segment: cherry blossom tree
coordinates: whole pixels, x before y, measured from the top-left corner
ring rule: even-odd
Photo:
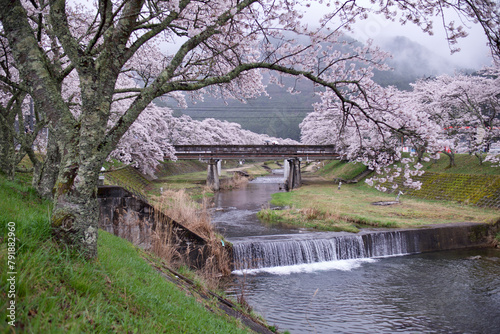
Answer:
[[[300,23],[299,3],[287,1],[217,1],[201,2],[185,0],[168,2],[158,1],[99,1],[95,7],[70,6],[64,0],[23,2],[19,0],[5,0],[1,3],[0,17],[4,34],[9,43],[16,66],[31,95],[40,106],[53,128],[58,130],[57,146],[61,153],[61,161],[55,189],[52,223],[54,231],[60,240],[92,257],[96,256],[97,218],[96,185],[101,166],[131,126],[155,98],[179,91],[217,94],[229,98],[243,99],[256,96],[264,92],[259,69],[275,70],[292,75],[302,75],[335,91],[338,96],[343,96],[340,86],[358,80],[346,72],[338,83],[331,74],[333,65],[339,73],[347,60],[368,61],[376,65],[381,59],[368,49],[356,50],[352,55],[342,54],[325,55],[320,63],[317,56],[321,51],[320,40],[335,43],[340,35],[338,29],[361,12],[341,5],[330,19],[339,18],[334,31],[323,33],[326,21],[319,30],[312,31]],[[73,70],[78,77],[80,97],[80,112],[76,115],[63,96],[61,84]],[[111,106],[118,97],[132,101],[111,128],[107,127],[113,115]],[[123,88],[117,86],[120,76],[135,74],[144,86]],[[282,32],[310,36],[310,45],[298,45]],[[160,43],[175,43],[173,51],[165,55],[158,52]],[[53,43],[43,44],[44,36]]]
[[[476,155],[481,165],[490,145],[500,137],[500,89],[498,73],[498,67],[491,67],[478,74],[472,75],[457,74],[453,76],[443,75],[433,79],[420,80],[413,85],[415,99],[419,101],[421,108],[427,111],[433,120],[442,127],[443,139],[447,141],[446,145],[450,150],[442,152],[450,157],[450,167],[454,166],[454,155],[456,151],[465,151]]]
[[[16,66],[29,94],[48,120],[50,128],[57,129],[56,146],[60,153],[59,173],[54,189],[53,230],[60,240],[91,257],[96,257],[97,221],[96,185],[101,166],[132,125],[156,98],[166,95],[176,99],[181,91],[199,97],[206,93],[242,100],[265,93],[260,69],[291,75],[310,80],[325,88],[322,100],[326,110],[335,110],[342,115],[340,130],[348,129],[342,122],[348,119],[355,127],[351,131],[369,131],[368,127],[379,128],[378,132],[371,133],[372,141],[383,137],[383,152],[369,151],[364,155],[384,160],[395,131],[409,134],[393,116],[399,112],[387,103],[390,93],[376,86],[370,79],[372,68],[383,69],[384,54],[370,46],[358,47],[342,42],[342,33],[357,19],[367,18],[369,11],[378,10],[393,19],[399,13],[403,21],[410,21],[422,25],[426,31],[432,30],[427,16],[442,13],[442,7],[451,5],[469,17],[475,14],[460,2],[449,4],[436,0],[390,1],[380,0],[375,6],[353,1],[332,3],[314,29],[301,23],[301,11],[315,1],[276,0],[211,1],[101,0],[87,6],[72,5],[64,0],[0,0],[0,20]],[[77,76],[79,96],[75,101],[65,96],[64,83],[71,72]],[[496,17],[484,16],[490,8],[481,8],[486,32],[495,32]],[[129,101],[129,106],[115,117],[112,106],[120,99]],[[447,24],[450,42],[463,35],[460,28]],[[124,75],[141,82],[124,88],[118,84]],[[160,53],[160,46],[166,44],[171,46],[166,54]],[[295,43],[295,37],[307,37],[308,43]],[[491,34],[490,40],[493,49],[496,36]],[[342,51],[333,47],[344,43]],[[78,106],[78,113],[73,111],[73,102]],[[388,117],[384,118],[384,109],[388,110]],[[390,135],[383,128],[391,129]]]
[[[14,61],[7,40],[0,36],[0,170],[12,179],[17,171],[26,172],[26,170],[20,170],[16,167],[27,154],[33,166],[33,184],[42,195],[48,195],[49,191],[44,189],[52,189],[54,183],[48,180],[46,165],[54,153],[46,150],[49,137],[47,132],[44,128],[47,124],[47,120],[43,112],[28,94],[28,90],[25,86],[25,82],[21,80],[17,69],[14,65]],[[44,150],[45,158],[35,154],[35,150]],[[46,182],[51,183],[51,186],[43,187]]]
[[[402,25],[410,23],[421,27],[423,31],[433,35],[434,27],[436,21],[445,28],[446,39],[452,53],[460,51],[457,46],[458,40],[468,36],[466,28],[478,23],[483,30],[487,38],[491,53],[496,62],[500,59],[500,4],[494,0],[470,0],[466,1],[454,0],[449,1],[439,0],[374,0],[370,6],[377,6],[377,12],[384,15],[386,19],[400,22]]]
[[[419,188],[421,183],[413,181],[412,176],[422,173],[420,161],[421,157],[402,158],[402,142],[403,138],[413,146],[434,152],[441,146],[438,137],[440,128],[418,104],[410,93],[399,91],[393,87],[383,88],[377,87],[376,94],[371,97],[359,99],[359,105],[358,110],[352,110],[348,113],[342,112],[342,105],[331,98],[328,93],[320,93],[322,100],[314,106],[315,111],[307,116],[301,124],[301,141],[307,144],[331,144],[336,146],[337,151],[345,160],[358,161],[364,163],[371,169],[384,176],[380,177],[376,176],[367,181],[371,185],[381,183],[391,182],[395,190],[397,185],[394,179],[399,176],[404,176],[404,185],[408,187]],[[403,163],[404,169],[394,163],[399,161]],[[363,110],[371,110],[370,114],[364,114]],[[388,190],[381,186],[377,187],[383,191]]]
[[[219,145],[263,145],[267,142],[274,141],[280,144],[298,144],[298,142],[290,139],[286,139],[271,137],[265,134],[258,134],[241,128],[240,124],[232,122],[218,120],[210,118],[200,121],[194,120],[188,116],[184,115],[180,117],[174,117],[170,119],[169,131],[167,133],[167,141],[173,145],[193,145],[198,144]]]
[[[213,119],[206,119],[202,121],[193,120],[188,116],[174,117],[171,109],[159,107],[151,103],[141,114],[137,120],[128,130],[119,142],[115,150],[111,152],[110,157],[138,168],[143,173],[155,177],[156,168],[160,162],[166,159],[176,160],[174,145],[193,145],[197,144],[218,145],[262,145],[269,141],[274,141],[280,144],[299,144],[291,139],[274,138],[267,135],[254,133],[241,128],[240,124]]]

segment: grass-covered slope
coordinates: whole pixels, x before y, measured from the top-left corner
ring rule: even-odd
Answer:
[[[493,165],[489,162],[483,162],[483,164],[479,164],[479,160],[473,155],[465,154],[456,154],[455,157],[456,166],[449,168],[449,160],[447,156],[442,153],[440,159],[423,162],[423,170],[430,172],[452,174],[488,175],[500,175],[500,168],[491,166]]]
[[[493,207],[500,208],[500,176],[492,175],[451,174],[426,172],[422,177],[416,177],[414,179],[422,182],[421,189],[417,190],[403,188],[402,180],[398,180],[401,188],[408,195],[420,198],[435,200],[443,200],[454,201],[466,204],[471,204],[483,207]]]
[[[316,176],[320,176],[326,178],[336,178],[346,180],[350,180],[356,177],[366,169],[366,166],[360,163],[347,162],[339,160],[334,160],[332,161],[326,161],[320,164],[320,168],[314,173]]]
[[[10,285],[7,280],[11,275],[7,266],[7,223],[15,222],[16,248],[15,267],[17,272],[15,290],[15,332],[40,333],[238,333],[248,331],[232,318],[209,311],[206,304],[202,304],[188,293],[179,289],[176,285],[166,280],[140,256],[143,252],[124,240],[100,231],[98,245],[99,259],[88,262],[74,255],[52,240],[49,225],[50,203],[40,200],[30,188],[20,183],[6,181],[4,177],[0,176],[0,314],[0,333],[11,333],[14,328],[5,321],[7,308],[11,300],[8,295]]]
[[[395,201],[395,195],[382,193],[364,184],[354,184],[342,185],[340,191],[335,184],[314,184],[296,189],[290,192],[277,193],[272,195],[272,205],[290,207],[283,210],[264,209],[258,215],[266,221],[322,230],[335,231],[341,230],[356,232],[359,226],[368,225],[376,227],[414,227],[431,224],[465,222],[494,223],[500,220],[500,209],[488,209],[471,206],[464,206],[452,202],[416,199],[403,196],[400,204],[385,206],[372,205],[373,202],[386,201]]]
[[[436,160],[431,160],[427,162],[423,162],[423,170],[430,173],[458,174],[477,175],[487,175],[500,176],[500,167],[492,167],[491,162],[484,162],[481,166],[478,160],[474,155],[464,154],[457,154],[455,157],[456,167],[449,168],[449,160],[445,155],[441,154],[441,158]],[[319,166],[321,167],[314,174],[317,176],[321,176],[327,178],[339,178],[347,180],[351,179],[360,174],[366,167],[360,163],[347,162],[339,160],[335,160],[331,161],[326,161]]]
[[[405,193],[405,195],[432,200],[442,200],[453,201],[468,204],[472,204],[483,207],[493,207],[500,208],[500,168],[496,167],[492,167],[491,163],[486,162],[481,165],[475,156],[466,154],[457,154],[456,159],[457,167],[448,168],[448,158],[444,156],[439,159],[434,161],[424,162],[422,169],[426,172],[420,177],[414,177],[415,180],[422,182],[422,186],[420,190],[415,190],[404,188],[402,178],[396,179],[399,184],[398,190],[402,189]],[[348,180],[352,179],[358,175],[364,170],[365,166],[359,163],[350,163],[339,161],[332,161],[327,163],[314,173],[313,176],[328,180],[340,179],[344,180]],[[388,183],[385,186],[390,190],[392,185]]]
[[[152,191],[152,182],[148,179],[135,168],[131,166],[122,166],[113,171],[108,172],[104,173],[105,184],[118,185],[139,196],[147,197],[148,193]]]
[[[338,189],[338,180],[350,180],[356,177],[366,168],[363,164],[338,161],[321,163],[313,173],[303,173],[304,186],[291,192],[273,194],[272,204],[289,208],[282,210],[264,209],[258,215],[266,221],[322,230],[336,231],[341,230],[356,232],[359,226],[368,225],[378,227],[414,227],[428,224],[461,222],[465,221],[495,223],[500,219],[500,169],[487,164],[480,166],[475,156],[457,155],[457,168],[446,168],[446,156],[437,161],[425,163],[423,169],[427,172],[419,179],[424,183],[420,191],[411,191],[406,188],[400,204],[388,206],[375,206],[370,203],[380,201],[394,201],[397,194],[385,194],[367,186],[364,182],[356,184],[344,184]],[[462,204],[474,204],[478,206],[466,206]],[[460,174],[465,172],[470,174]]]

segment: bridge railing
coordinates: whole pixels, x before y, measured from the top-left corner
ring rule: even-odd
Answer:
[[[324,159],[334,159],[339,157],[333,145],[175,145],[176,155],[179,159],[219,159],[242,158],[301,158]]]

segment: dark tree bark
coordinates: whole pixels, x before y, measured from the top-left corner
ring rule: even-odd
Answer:
[[[36,165],[34,169],[32,184],[35,188],[40,196],[47,199],[53,199],[54,195],[54,189],[57,179],[61,160],[61,156],[56,136],[58,134],[54,131],[49,131],[47,143],[47,152],[44,160]]]
[[[0,168],[1,172],[5,174],[10,179],[14,178],[16,165],[15,164],[15,145],[14,138],[12,135],[12,130],[9,126],[9,122],[13,127],[14,121],[10,119],[6,119],[6,121],[4,122],[0,120]]]
[[[0,2],[0,18],[20,74],[29,90],[30,94],[47,117],[53,128],[59,131],[57,147],[61,150],[61,165],[56,184],[55,202],[52,220],[53,229],[55,234],[70,247],[90,258],[95,257],[97,253],[97,205],[95,197],[95,188],[98,173],[90,171],[91,167],[83,162],[80,167],[81,160],[88,161],[90,157],[85,156],[81,157],[78,153],[78,133],[81,126],[73,117],[68,107],[65,103],[60,93],[60,87],[54,73],[57,73],[38,46],[36,34],[32,29],[28,21],[27,15],[19,0],[5,0]]]
[[[456,167],[455,156],[455,154],[452,149],[450,152],[443,151],[442,153],[446,155],[449,159],[449,164],[447,168],[451,168]]]

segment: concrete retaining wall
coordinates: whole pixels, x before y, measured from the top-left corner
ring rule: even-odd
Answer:
[[[151,247],[152,234],[158,231],[168,231],[170,236],[170,243],[177,245],[176,249],[179,253],[191,266],[199,268],[203,267],[207,256],[207,242],[200,236],[160,212],[155,212],[152,206],[142,200],[135,197],[128,191],[118,186],[102,186],[98,188],[98,200],[100,204],[100,209],[99,228],[118,236],[124,238],[141,247],[147,249]]]

